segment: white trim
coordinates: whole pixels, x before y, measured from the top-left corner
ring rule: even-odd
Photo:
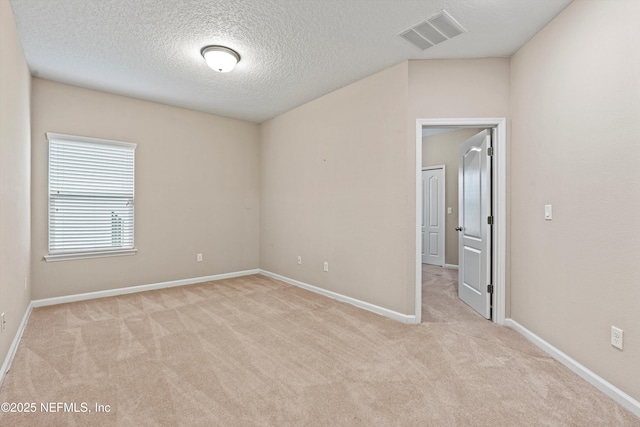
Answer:
[[[415,209],[416,228],[414,229],[415,239],[415,285],[416,289],[415,300],[415,315],[416,323],[422,323],[422,279],[421,238],[422,232],[421,228],[422,204],[422,162],[423,164],[422,153],[423,137],[422,132],[423,126],[419,118],[416,122],[416,137],[415,194],[416,205]]]
[[[421,323],[422,295],[421,270],[421,219],[422,199],[421,188],[422,150],[422,126],[472,128],[496,128],[496,141],[493,141],[494,155],[492,174],[494,200],[492,209],[495,220],[493,230],[493,272],[494,280],[493,309],[493,322],[497,324],[504,324],[506,307],[506,286],[505,282],[506,256],[506,150],[507,144],[506,118],[464,118],[460,119],[416,119],[416,192],[415,265],[415,310],[417,323]]]
[[[251,275],[261,273],[258,269],[249,270],[206,276],[158,283],[106,290],[65,296],[34,300],[32,302],[32,307],[41,307],[100,298],[141,292],[153,290],[181,286],[206,282]]]
[[[47,262],[51,262],[66,261],[83,259],[90,258],[101,258],[106,257],[125,256],[134,255],[137,253],[137,249],[133,248],[134,249],[126,249],[110,251],[83,252],[77,253],[56,254],[50,255],[46,255],[42,258]]]
[[[458,270],[459,268],[459,266],[458,265],[450,264],[445,264],[444,268]]]
[[[506,173],[507,163],[507,138],[506,119],[499,119],[495,128],[496,134],[496,140],[492,142],[494,154],[493,169],[493,193],[494,195],[493,204],[494,225],[493,230],[494,234],[493,239],[494,245],[493,270],[496,292],[494,295],[494,321],[498,324],[504,325],[506,309],[506,253],[507,199],[506,187],[507,181]]]
[[[16,353],[19,343],[21,339],[29,318],[34,304],[30,302],[26,309],[21,322],[17,330],[8,352],[2,365],[0,373],[0,388],[2,385],[6,375],[10,369],[11,365]]]
[[[265,270],[260,269],[260,274],[270,277],[300,288],[328,297],[339,301],[348,303],[354,306],[383,316],[388,318],[408,324],[414,324],[418,323],[414,315],[407,315],[372,304],[350,297],[331,291],[324,289],[299,281]]]
[[[640,417],[640,402],[604,379],[546,341],[514,320],[509,318],[504,320],[504,325],[516,331],[545,352],[615,401],[638,417]]]
[[[438,169],[445,169],[446,167],[446,165],[442,164],[444,165],[423,166],[422,169],[422,171]]]
[[[73,142],[79,142],[83,143],[87,142],[97,144],[98,144],[127,147],[131,148],[136,149],[137,145],[136,143],[127,142],[96,138],[64,134],[55,133],[51,132],[46,132],[45,135],[48,141],[52,139],[57,140]]]

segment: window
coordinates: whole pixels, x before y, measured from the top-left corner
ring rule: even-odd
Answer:
[[[132,254],[136,252],[134,248],[134,170],[135,144],[51,133],[46,133],[49,144],[49,255],[44,257],[48,261],[88,257]]]

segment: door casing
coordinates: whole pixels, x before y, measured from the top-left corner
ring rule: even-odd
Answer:
[[[492,264],[494,292],[492,296],[493,316],[492,322],[504,325],[506,308],[506,179],[506,149],[507,143],[506,118],[455,118],[451,119],[416,119],[416,164],[415,168],[416,196],[415,237],[415,322],[421,324],[422,300],[421,226],[422,218],[422,131],[423,127],[482,128],[495,128],[493,146],[494,151],[492,175],[492,189],[493,195],[492,210],[494,218],[494,225],[492,229]]]

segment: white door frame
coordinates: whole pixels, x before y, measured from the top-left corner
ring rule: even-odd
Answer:
[[[493,234],[492,263],[494,291],[492,296],[493,316],[493,323],[503,325],[505,321],[506,299],[506,159],[506,118],[460,118],[458,119],[416,119],[416,164],[415,168],[416,188],[415,267],[415,323],[421,323],[422,301],[421,223],[422,207],[422,130],[424,126],[439,127],[496,128],[496,137],[492,147],[494,151],[492,173],[492,181],[493,201],[492,210],[494,218]]]
[[[422,172],[429,170],[434,170],[441,169],[443,172],[443,181],[442,185],[443,189],[443,198],[444,202],[440,208],[440,212],[443,223],[444,221],[444,226],[442,227],[441,242],[440,240],[439,250],[443,257],[443,261],[441,267],[444,267],[446,264],[446,254],[445,252],[446,248],[445,244],[446,240],[446,178],[446,165],[422,166]],[[423,199],[422,204],[422,215],[424,215],[424,211],[425,205]],[[421,232],[422,235],[422,229]],[[421,250],[422,253],[422,247]]]

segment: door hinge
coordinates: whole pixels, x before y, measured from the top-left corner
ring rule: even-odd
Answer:
[[[494,288],[493,284],[488,284],[487,287],[487,293],[492,294],[493,294]]]
[[[492,147],[488,147],[487,151],[487,155],[489,156],[493,156],[494,154],[494,148]]]
[[[487,221],[488,225],[494,225],[494,217],[492,216],[488,216]]]

